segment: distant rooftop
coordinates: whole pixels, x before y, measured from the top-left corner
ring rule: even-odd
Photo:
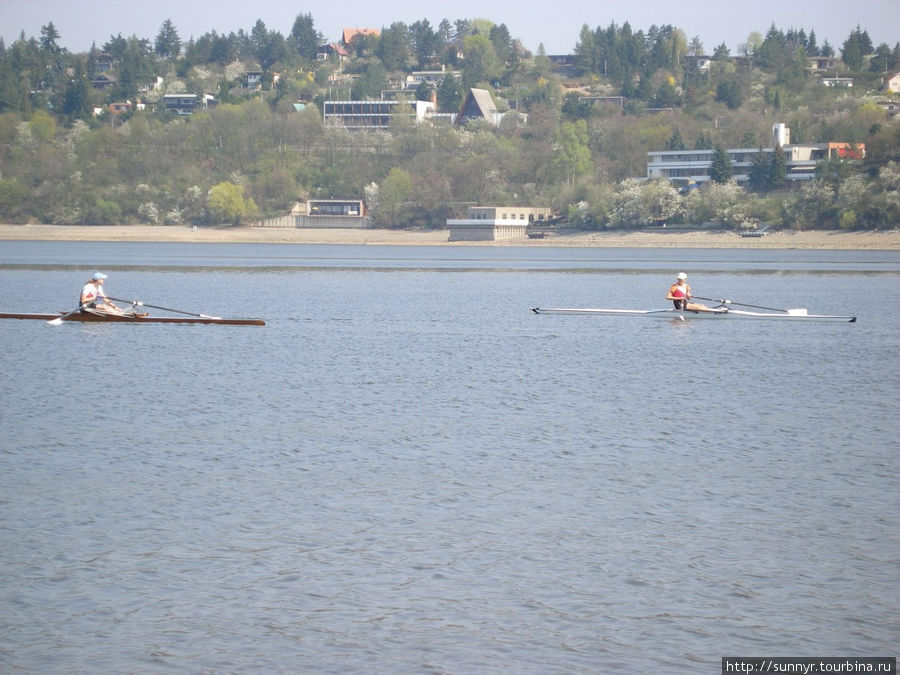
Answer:
[[[343,44],[347,45],[358,35],[366,36],[371,35],[376,37],[380,35],[380,31],[378,29],[364,28],[344,28],[342,32],[342,40]]]

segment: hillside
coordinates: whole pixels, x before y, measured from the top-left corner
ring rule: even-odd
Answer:
[[[890,76],[900,68],[900,44],[873,46],[862,28],[851,28],[838,51],[801,31],[771,28],[765,36],[753,33],[735,56],[722,45],[709,52],[673,25],[634,31],[628,24],[582,29],[574,55],[529,54],[504,26],[478,21],[395,23],[380,31],[359,32],[338,43],[323,40],[309,15],[300,15],[285,35],[258,22],[247,32],[219,36],[215,31],[183,44],[170,20],[151,39],[117,36],[78,55],[60,48],[52,22],[42,28],[41,36],[0,45],[0,221],[11,223],[92,224],[235,224],[287,212],[295,202],[309,198],[364,198],[377,226],[438,228],[471,204],[546,204],[577,228],[640,228],[652,223],[719,222],[738,230],[766,224],[771,228],[886,229],[900,223],[900,127],[892,116]],[[865,159],[834,158],[820,162],[813,180],[791,181],[775,160],[754,159],[749,182],[735,184],[727,155],[701,189],[680,189],[664,180],[645,180],[649,151],[735,148],[762,149],[772,145],[772,127],[785,123],[795,144],[843,143],[865,151]],[[393,99],[389,122],[355,130],[342,118],[327,118],[326,101],[372,101]],[[476,107],[482,116],[459,125],[457,115],[472,90],[487,92]]]

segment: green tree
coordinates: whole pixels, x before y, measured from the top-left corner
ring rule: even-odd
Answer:
[[[28,193],[27,189],[17,179],[0,179],[0,218],[3,218],[4,222],[20,222],[19,219],[20,214],[24,209],[27,203]]]
[[[685,150],[685,144],[679,128],[675,127],[671,137],[666,143],[665,150]]]
[[[118,88],[114,95],[123,100],[135,98],[142,87],[151,82],[155,78],[156,69],[151,48],[148,41],[133,36],[125,40],[121,47],[119,59],[120,62]]]
[[[841,57],[843,61],[851,71],[861,71],[863,67],[863,57],[873,52],[871,41],[866,32],[861,30],[858,25],[843,43],[841,50]]]
[[[513,42],[509,30],[505,24],[501,24],[491,27],[489,33],[489,38],[493,46],[498,59],[503,63],[507,63],[512,60],[513,52]]]
[[[771,158],[768,175],[768,186],[772,189],[778,189],[784,186],[786,179],[786,160],[784,152],[781,146],[776,144],[773,152]]]
[[[70,123],[77,119],[88,119],[91,112],[90,89],[83,66],[78,62],[74,69],[73,75],[66,85],[63,102],[62,112]]]
[[[700,150],[701,149],[714,149],[714,142],[711,135],[704,131],[701,131],[698,135],[694,145],[694,149]]]
[[[486,35],[476,34],[465,37],[463,41],[463,50],[465,57],[462,70],[465,88],[475,87],[482,83],[494,82],[499,76],[500,63],[493,45]]]
[[[410,40],[408,27],[403,22],[396,22],[382,31],[376,53],[388,71],[400,71],[406,69],[411,61],[409,48]]]
[[[712,162],[709,171],[709,175],[711,180],[717,183],[726,183],[732,177],[732,165],[726,149],[721,143],[717,143],[714,149]]]
[[[632,179],[628,179],[619,184],[612,198],[612,205],[609,224],[614,227],[644,227],[653,223],[664,222],[676,214],[679,208],[679,196],[677,190],[665,180],[657,180],[648,182]]]
[[[594,33],[586,23],[582,27],[579,39],[575,46],[574,53],[575,66],[576,72],[580,74],[597,73],[603,72],[596,62],[596,54],[597,50],[595,44]]]
[[[654,107],[662,108],[675,107],[680,104],[680,98],[673,82],[668,78],[658,88],[654,97],[653,102]]]
[[[577,92],[572,92],[565,95],[562,108],[562,112],[568,119],[584,119],[590,116],[592,108],[589,102],[582,101],[583,95]]]
[[[238,224],[245,218],[248,212],[248,204],[244,197],[244,190],[242,186],[227,182],[222,182],[209,189],[207,204],[212,222]]]
[[[48,142],[52,140],[56,134],[57,126],[55,119],[49,114],[43,110],[39,110],[34,112],[29,122],[29,126],[34,137],[42,142]]]
[[[587,125],[583,119],[575,122],[563,122],[560,126],[554,143],[555,147],[551,162],[555,174],[557,179],[568,184],[573,184],[579,177],[592,172],[593,166],[589,144]]]
[[[751,159],[751,165],[748,172],[748,176],[750,187],[754,190],[759,192],[764,191],[769,188],[770,163],[771,163],[767,153],[760,147],[757,153]]]
[[[411,195],[413,182],[409,172],[399,167],[394,167],[390,171],[378,189],[378,204],[375,216],[376,223],[381,227],[393,228],[403,226],[407,218],[408,207],[406,203]]]
[[[250,48],[264,71],[271,69],[274,64],[284,60],[287,55],[287,47],[283,36],[276,31],[269,31],[260,18],[252,28],[250,39]]]
[[[52,55],[58,54],[61,50],[56,41],[60,38],[60,35],[52,21],[46,25],[41,27],[41,34],[40,45],[42,50]]]
[[[291,32],[291,38],[294,46],[299,56],[308,62],[314,62],[316,58],[318,48],[322,39],[321,33],[315,29],[312,15],[308,13],[306,15],[298,14],[294,22]]]
[[[889,46],[885,43],[881,43],[875,50],[869,63],[868,71],[878,73],[887,74],[889,67],[893,65],[892,60],[892,52]]]
[[[798,190],[792,192],[783,202],[784,221],[796,229],[803,230],[815,226],[821,226],[835,217],[835,189],[824,181],[808,181]]]
[[[730,79],[720,81],[717,86],[716,93],[716,100],[725,103],[729,109],[735,109],[740,107],[743,102],[743,93],[741,85],[735,77]]]
[[[752,71],[753,64],[756,56],[763,43],[763,37],[759,32],[753,31],[748,36],[746,42],[739,47],[741,51],[745,56]]]
[[[714,60],[727,60],[730,56],[730,50],[724,42],[714,48],[713,57]]]
[[[408,31],[415,62],[422,68],[427,67],[435,61],[440,53],[442,46],[442,42],[439,36],[432,28],[427,19],[423,19],[410,25]]]
[[[435,89],[434,85],[426,80],[422,80],[416,88],[415,95],[416,100],[421,101],[431,101],[433,96],[435,93]]]
[[[437,100],[439,109],[444,112],[457,112],[463,100],[463,92],[458,78],[452,72],[448,72],[444,76],[437,89]]]
[[[163,23],[156,37],[154,45],[154,49],[157,56],[166,59],[176,59],[181,53],[181,41],[176,28],[171,19],[166,19]]]
[[[368,65],[364,72],[353,83],[351,90],[351,97],[355,100],[379,99],[381,95],[381,91],[387,88],[387,74],[384,67],[377,61]]]

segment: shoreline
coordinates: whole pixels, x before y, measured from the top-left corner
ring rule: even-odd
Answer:
[[[51,225],[0,225],[0,241],[64,241],[182,243],[238,243],[356,245],[502,246],[629,248],[702,248],[781,249],[882,250],[900,250],[900,229],[874,232],[798,231],[773,232],[761,237],[742,237],[733,232],[705,231],[563,232],[540,239],[521,238],[498,241],[477,241],[449,242],[449,230],[328,229],[272,228],[237,226],[212,227],[162,226],[73,226]]]

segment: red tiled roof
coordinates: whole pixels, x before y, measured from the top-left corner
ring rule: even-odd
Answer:
[[[367,35],[379,36],[381,32],[377,29],[363,28],[343,28],[342,37],[343,44],[348,45],[356,35],[368,36]]]

